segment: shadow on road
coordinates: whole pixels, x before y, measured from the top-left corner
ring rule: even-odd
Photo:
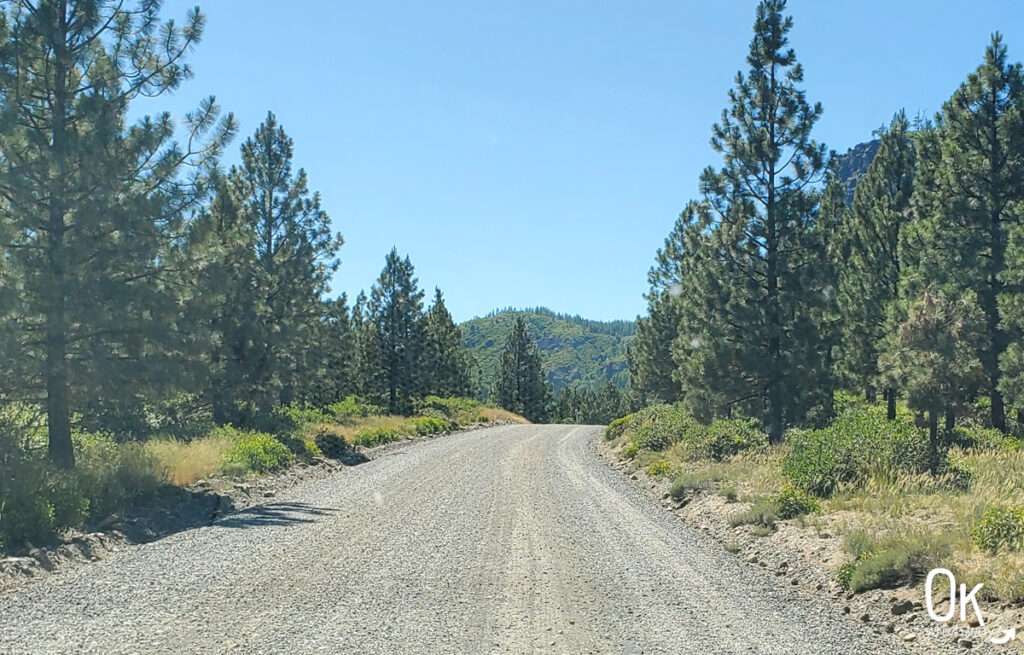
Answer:
[[[239,528],[249,528],[267,526],[282,526],[307,523],[314,523],[326,516],[333,514],[336,510],[316,506],[305,503],[284,502],[266,504],[250,508],[228,516],[214,523],[216,527]]]

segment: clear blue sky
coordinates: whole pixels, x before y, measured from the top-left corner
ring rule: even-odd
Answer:
[[[345,244],[332,291],[354,294],[375,280],[392,245],[409,254],[428,293],[440,286],[457,321],[502,306],[543,306],[596,319],[632,318],[643,311],[647,269],[679,211],[697,191],[698,172],[716,159],[708,144],[710,126],[719,116],[736,71],[744,67],[755,1],[707,2],[671,0],[637,2],[433,0],[429,2],[310,0],[203,0],[200,4],[209,21],[204,40],[190,59],[197,74],[171,98],[159,98],[151,106],[180,114],[210,93],[240,120],[241,132],[227,163],[237,160],[237,146],[272,109],[296,143],[296,164],[306,169]],[[1018,1],[790,0],[795,26],[791,41],[805,67],[808,96],[825,104],[816,137],[840,152],[866,139],[898,109],[932,114],[980,60],[992,30],[1004,32],[1013,60],[1024,59],[1024,7]],[[181,17],[194,2],[167,1],[163,15]]]

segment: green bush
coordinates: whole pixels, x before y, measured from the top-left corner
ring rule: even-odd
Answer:
[[[710,459],[721,460],[747,449],[767,444],[766,438],[755,421],[742,419],[716,419],[707,424],[699,422],[683,405],[653,405],[613,422],[606,431],[605,438],[609,440],[626,435],[632,435],[632,442],[642,449],[655,452],[664,450],[680,442],[687,444],[686,458],[692,460]]]
[[[165,474],[157,460],[138,443],[117,444],[108,436],[87,434],[74,434],[77,463],[74,473],[83,492],[88,497],[90,515],[97,518],[103,518],[153,494],[166,483]]]
[[[626,459],[632,459],[636,457],[639,451],[639,447],[636,443],[631,443],[623,448],[621,452],[621,456]]]
[[[341,401],[330,405],[327,409],[327,413],[331,415],[335,420],[342,421],[359,418],[384,415],[385,413],[384,409],[376,405],[360,401],[357,397],[350,395]]]
[[[854,556],[854,560],[845,564],[836,572],[838,581],[853,592],[860,592],[877,588],[892,588],[911,583],[941,563],[951,553],[951,540],[949,536],[930,533],[918,533],[909,535],[893,534],[878,539],[861,532],[854,532],[847,536],[844,545],[844,550]]]
[[[291,453],[297,457],[307,459],[321,455],[319,448],[315,445],[315,437],[312,439],[307,436],[293,433],[285,433],[281,434],[277,434],[274,438],[287,448]]]
[[[605,432],[604,438],[609,441],[619,438],[625,431],[634,418],[635,414],[630,414],[623,417],[613,420],[608,427]]]
[[[790,519],[816,512],[820,510],[820,503],[815,497],[803,490],[787,485],[772,501],[776,509],[776,513],[780,519]]]
[[[1021,448],[1021,441],[1017,438],[994,429],[975,426],[956,427],[951,436],[950,441],[965,448],[971,448],[987,450],[1001,450],[1005,449],[1014,450]]]
[[[685,438],[695,446],[695,455],[700,458],[706,458],[716,460],[721,460],[753,447],[767,445],[766,435],[757,425],[756,421],[743,419],[717,419],[707,426],[699,425]]]
[[[353,441],[358,445],[366,447],[372,447],[388,443],[400,439],[403,435],[393,428],[379,427],[360,430],[355,434]]]
[[[402,431],[412,435],[421,436],[429,436],[456,429],[457,425],[453,422],[445,418],[440,418],[421,416],[408,419],[404,424]]]
[[[852,409],[839,416],[828,427],[818,430],[790,430],[785,438],[792,448],[783,461],[783,474],[795,487],[822,497],[828,497],[843,483],[856,485],[865,481],[873,471],[889,475],[900,473],[920,473],[929,469],[929,451],[926,431],[914,425],[911,417],[905,413],[899,414],[894,421],[887,421],[884,406],[872,406],[862,409]]]
[[[664,450],[681,440],[690,432],[699,425],[693,417],[684,409],[680,406],[666,405],[656,405],[644,409],[637,413],[640,424],[633,439],[641,448],[653,451],[659,451]]]
[[[126,508],[131,503],[155,491],[166,482],[156,461],[147,454],[139,444],[116,444],[111,437],[76,432],[73,436],[77,459],[76,469],[58,472],[49,463],[45,446],[45,427],[35,420],[36,413],[20,407],[0,409],[0,544],[15,547],[29,543],[38,545],[51,541],[60,530],[81,527],[88,519],[99,519]]]
[[[237,474],[247,472],[266,473],[278,470],[287,466],[294,460],[294,456],[284,445],[269,434],[254,432],[242,432],[228,428],[220,428],[234,435],[235,444],[225,457],[223,472],[230,474]]]
[[[671,475],[674,469],[671,463],[666,459],[659,459],[650,463],[647,467],[646,471],[649,476],[654,477],[666,477]]]
[[[971,529],[970,534],[971,539],[974,544],[990,552],[1009,551],[1018,552],[1024,549],[1024,507],[1009,507],[997,506],[989,509],[984,513],[980,521]]]

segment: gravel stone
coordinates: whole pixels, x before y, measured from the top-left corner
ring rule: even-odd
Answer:
[[[807,599],[796,589],[757,572],[648,499],[644,491],[604,464],[599,453],[601,427],[528,425],[495,427],[411,444],[396,452],[280,492],[270,503],[227,515],[210,525],[176,533],[152,543],[126,548],[99,563],[68,570],[0,596],[0,653],[237,653],[241,654],[312,653],[422,654],[453,653],[589,653],[813,655],[906,654],[896,636],[873,634],[824,598]]]

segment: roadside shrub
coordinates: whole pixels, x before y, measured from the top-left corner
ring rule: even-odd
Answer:
[[[820,503],[815,497],[803,490],[787,485],[772,501],[776,509],[776,513],[780,519],[789,519],[819,511]]]
[[[984,513],[980,521],[970,530],[970,536],[973,543],[981,548],[993,553],[1003,551],[1018,552],[1024,549],[1024,507],[1013,507],[997,506],[989,509]]]
[[[673,481],[670,491],[671,497],[676,500],[681,500],[693,492],[704,491],[710,488],[711,484],[711,480],[704,476],[685,472],[679,474]]]
[[[966,448],[972,448],[980,450],[998,450],[1005,449],[1013,450],[1021,448],[1021,441],[1014,436],[1005,434],[996,429],[974,426],[958,427],[954,429],[950,439],[953,444]]]
[[[632,442],[642,449],[655,452],[663,451],[679,443],[685,444],[685,460],[709,459],[719,461],[748,449],[767,444],[766,437],[755,421],[743,419],[716,419],[708,423],[701,423],[682,405],[672,405],[653,405],[615,421],[607,428],[605,438],[611,440],[626,435],[632,435]]]
[[[604,439],[609,441],[620,438],[634,418],[635,414],[628,414],[626,416],[613,420],[605,431]]]
[[[828,427],[818,430],[791,430],[786,437],[791,449],[783,462],[783,474],[795,487],[822,497],[830,496],[840,484],[860,485],[874,473],[887,477],[893,477],[901,473],[917,474],[929,470],[929,458],[926,430],[916,427],[908,413],[898,414],[895,421],[887,421],[884,407],[872,406],[865,409],[855,409],[839,416]]]
[[[377,427],[373,428],[368,428],[357,431],[353,439],[353,443],[366,447],[372,447],[388,443],[400,439],[402,435],[397,430],[387,427]]]
[[[455,429],[457,427],[450,419],[421,416],[408,419],[403,425],[403,432],[418,436],[428,436],[437,434]]]
[[[643,449],[654,451],[662,451],[683,439],[699,425],[693,417],[684,409],[680,406],[670,405],[656,405],[640,411],[642,424],[637,430],[633,440]]]
[[[159,463],[138,444],[117,444],[109,436],[75,433],[73,437],[78,462],[75,470],[57,471],[49,464],[45,447],[45,430],[33,421],[21,423],[23,417],[0,410],[0,542],[11,548],[29,543],[37,545],[51,541],[61,529],[80,528],[87,519],[104,517],[157,490],[166,480]]]
[[[222,468],[225,473],[234,474],[249,472],[266,473],[278,470],[287,466],[294,460],[294,456],[284,445],[269,434],[254,432],[240,432],[225,428],[220,429],[235,432],[235,445],[226,455]]]
[[[334,419],[342,422],[353,419],[374,416],[379,416],[385,414],[384,409],[376,405],[360,401],[357,397],[350,395],[343,400],[333,404],[327,408],[327,413],[331,415]]]
[[[672,474],[673,470],[672,464],[666,459],[659,459],[650,463],[647,467],[646,471],[649,476],[654,477],[666,477]]]
[[[947,558],[952,549],[950,536],[921,531],[907,534],[900,533],[888,534],[880,538],[874,538],[862,532],[855,532],[848,536],[843,548],[854,556],[854,560],[842,566],[837,572],[839,582],[856,593],[878,588],[892,588],[912,583]]]
[[[621,457],[628,459],[632,459],[636,457],[639,451],[639,446],[635,443],[631,443],[623,448],[621,452]]]
[[[683,437],[689,442],[693,444],[695,457],[719,461],[753,447],[767,445],[767,437],[754,420],[742,419],[717,419],[708,425],[697,425],[690,434]]]
[[[750,508],[744,511],[736,513],[729,517],[728,521],[730,526],[735,527],[743,525],[750,525],[759,526],[770,529],[774,529],[777,520],[781,518],[778,514],[777,508],[774,502],[769,499],[760,499],[752,504]]]
[[[735,486],[731,485],[727,485],[722,490],[722,495],[727,503],[734,503],[738,501],[738,492]]]
[[[293,454],[306,460],[324,455],[318,446],[317,447],[315,436],[304,436],[296,438],[289,444],[285,444]]]

